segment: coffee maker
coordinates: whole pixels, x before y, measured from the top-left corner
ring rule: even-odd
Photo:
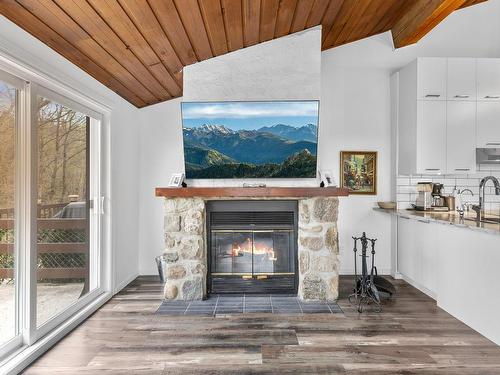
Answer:
[[[418,194],[416,201],[415,208],[418,210],[428,210],[432,208],[433,203],[432,190],[434,185],[430,182],[419,182],[416,187]]]
[[[445,207],[445,200],[443,196],[444,185],[440,183],[434,183],[432,189],[432,194],[433,200],[432,207]]]

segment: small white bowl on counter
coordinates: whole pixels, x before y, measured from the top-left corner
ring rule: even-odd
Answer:
[[[395,203],[397,202],[377,202],[378,206],[383,209],[396,209],[397,204]]]

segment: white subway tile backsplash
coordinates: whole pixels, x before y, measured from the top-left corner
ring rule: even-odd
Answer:
[[[410,185],[410,178],[408,177],[398,177],[397,180],[397,185],[399,186]]]
[[[468,189],[472,191],[474,195],[472,197],[468,191],[461,196],[464,203],[469,203],[478,204],[479,184],[482,178],[491,175],[495,176],[500,179],[500,166],[494,165],[483,166],[479,168],[477,173],[469,175],[443,175],[439,176],[433,175],[424,175],[398,176],[397,181],[397,196],[398,208],[402,209],[410,207],[410,204],[415,202],[416,196],[416,184],[419,182],[426,182],[441,183],[445,186],[444,190],[445,194],[450,194],[455,187],[460,190]],[[500,211],[500,196],[495,195],[495,190],[490,182],[485,189],[487,208],[490,211]]]
[[[410,194],[402,194],[398,193],[397,196],[397,202],[410,202]]]
[[[412,193],[416,193],[416,186],[414,185],[399,185],[397,188],[397,193],[408,193],[408,194]]]

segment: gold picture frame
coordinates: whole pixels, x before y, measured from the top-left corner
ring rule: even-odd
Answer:
[[[349,189],[349,194],[370,195],[377,195],[377,152],[371,151],[340,151],[340,187]]]

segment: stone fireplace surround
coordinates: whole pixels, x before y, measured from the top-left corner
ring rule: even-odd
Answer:
[[[164,222],[165,244],[164,258],[166,263],[164,295],[166,299],[189,300],[199,300],[206,297],[207,276],[206,211],[205,203],[210,200],[227,199],[241,199],[241,197],[223,197],[169,196],[165,194],[159,194],[159,188],[156,196],[165,196],[165,213]],[[260,197],[250,198],[259,200],[274,199],[298,200],[298,206],[298,297],[303,300],[336,300],[338,296],[338,272],[339,268],[337,219],[338,215],[338,196],[300,197]]]

